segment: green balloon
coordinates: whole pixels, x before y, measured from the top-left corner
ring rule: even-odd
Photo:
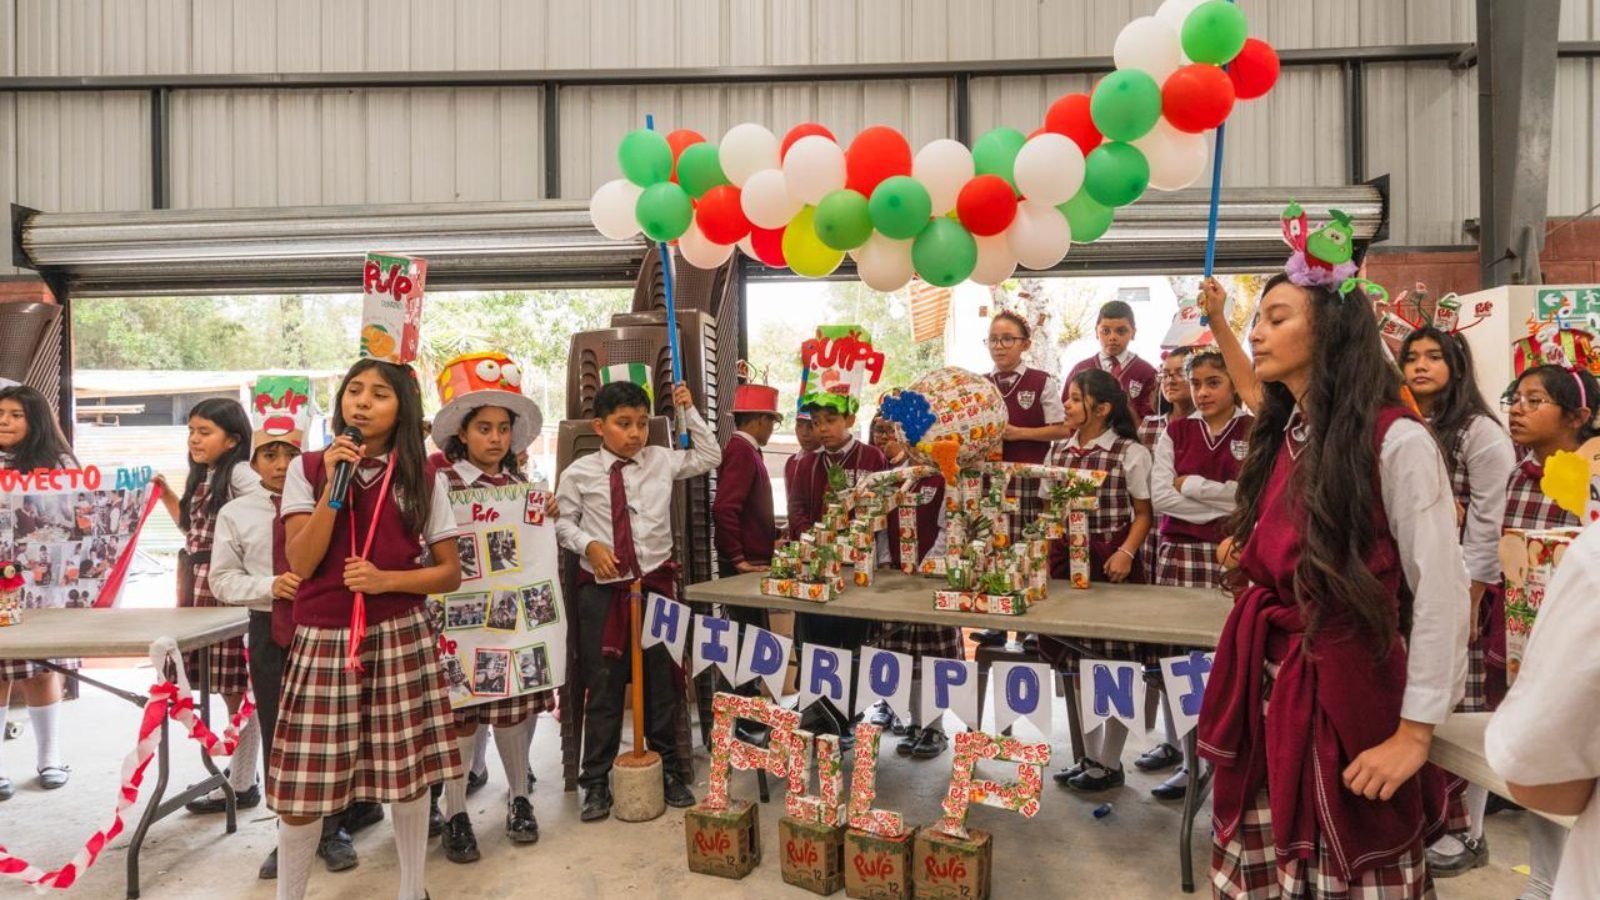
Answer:
[[[669,181],[655,184],[645,189],[636,202],[636,216],[642,231],[654,241],[665,242],[678,239],[687,231],[693,216],[693,203],[687,192],[678,184]]]
[[[1113,217],[1113,210],[1097,202],[1085,190],[1081,189],[1072,199],[1057,207],[1068,219],[1073,243],[1089,244],[1104,235],[1111,225]]]
[[[862,246],[871,236],[873,227],[867,198],[855,190],[841,189],[829,193],[817,204],[814,222],[815,233],[821,242],[834,250],[850,250]]]
[[[698,199],[713,187],[731,183],[721,168],[718,146],[710,142],[700,142],[685,148],[680,155],[677,164],[677,181],[693,198]]]
[[[1209,0],[1194,9],[1185,20],[1181,32],[1181,45],[1186,55],[1195,62],[1223,65],[1231,61],[1243,47],[1248,35],[1248,25],[1245,13],[1229,0]]]
[[[656,132],[646,129],[637,129],[625,136],[619,147],[618,156],[621,169],[626,179],[641,187],[647,187],[671,180],[673,162],[672,151],[665,137]]]
[[[939,287],[951,287],[968,278],[974,270],[977,260],[977,247],[973,236],[958,222],[946,217],[939,217],[931,220],[916,238],[911,249],[915,270],[925,281]]]
[[[1013,128],[1001,127],[992,130],[980,137],[973,147],[975,175],[992,174],[1000,176],[1015,188],[1014,169],[1015,158],[1028,139],[1023,133]]]
[[[931,198],[924,186],[911,176],[894,176],[882,181],[874,190],[868,204],[872,225],[887,237],[898,240],[914,239],[927,225],[932,213]]]
[[[1118,207],[1131,204],[1143,194],[1149,184],[1149,165],[1142,152],[1130,144],[1119,142],[1107,142],[1096,148],[1086,158],[1084,190],[1096,202],[1105,207]]]
[[[1090,115],[1095,126],[1110,141],[1133,141],[1147,134],[1160,118],[1162,105],[1161,87],[1148,73],[1137,69],[1121,69],[1107,76],[1096,85],[1091,96]]]

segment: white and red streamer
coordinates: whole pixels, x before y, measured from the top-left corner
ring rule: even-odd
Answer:
[[[198,717],[192,692],[175,642],[166,639],[153,643],[150,649],[150,659],[157,673],[164,672],[166,663],[172,662],[177,679],[152,685],[144,707],[137,744],[123,760],[117,802],[108,826],[92,834],[71,860],[56,870],[46,871],[9,853],[4,845],[0,845],[0,875],[32,885],[37,890],[70,888],[82,874],[95,864],[101,853],[124,830],[124,813],[137,802],[145,771],[161,741],[161,722],[168,717],[183,726],[189,736],[200,742],[209,756],[230,756],[238,746],[240,728],[254,711],[253,695],[248,695],[220,738]]]

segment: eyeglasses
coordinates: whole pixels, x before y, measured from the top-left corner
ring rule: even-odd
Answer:
[[[1501,398],[1500,407],[1502,411],[1509,412],[1520,405],[1529,412],[1536,412],[1545,404],[1556,405],[1556,401],[1548,397],[1530,396],[1519,394],[1513,394]]]
[[[1187,381],[1184,374],[1181,370],[1176,372],[1171,372],[1163,371],[1157,374],[1160,381],[1181,382]]]
[[[1018,336],[1007,335],[1003,336],[988,338],[984,341],[985,345],[991,348],[1009,348],[1021,343],[1024,339]]]

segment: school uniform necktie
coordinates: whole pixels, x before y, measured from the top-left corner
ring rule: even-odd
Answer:
[[[623,472],[624,468],[635,461],[620,458],[612,464],[610,472],[610,492],[614,553],[619,574],[638,578],[642,574],[639,570],[632,530]]]
[[[1123,370],[1123,365],[1117,357],[1110,357],[1107,370],[1112,376],[1120,381]]]

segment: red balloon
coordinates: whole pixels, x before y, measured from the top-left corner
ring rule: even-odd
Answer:
[[[704,136],[697,132],[690,129],[679,129],[668,133],[667,141],[671,149],[673,161],[672,181],[676,182],[677,178],[676,168],[678,159],[684,149],[693,144],[706,142]]]
[[[810,136],[821,136],[837,143],[837,139],[831,130],[818,123],[805,123],[795,126],[788,131],[781,142],[780,151],[780,161],[784,158],[792,145],[803,137]]]
[[[720,185],[707,190],[695,204],[695,220],[704,236],[713,243],[725,245],[735,244],[749,234],[752,227],[741,207],[741,190],[733,185]]]
[[[1044,125],[1046,131],[1070,137],[1078,146],[1085,156],[1103,142],[1103,136],[1093,124],[1090,114],[1090,98],[1088,94],[1078,93],[1065,95],[1055,101],[1047,110]]]
[[[1042,134],[1047,133],[1047,129],[1041,126],[1041,127],[1035,129],[1027,135],[1028,139],[1031,139]]]
[[[846,151],[847,181],[846,187],[869,197],[878,184],[888,178],[901,175],[910,176],[912,171],[912,152],[909,143],[898,131],[886,126],[872,126],[858,134]]]
[[[782,248],[782,241],[785,228],[766,229],[752,227],[750,233],[752,246],[759,260],[769,267],[776,269],[786,268],[787,264]]]
[[[1273,87],[1279,75],[1280,63],[1277,53],[1268,43],[1256,38],[1248,38],[1237,56],[1229,64],[1228,75],[1234,86],[1238,99],[1249,100],[1263,96]]]
[[[993,174],[984,174],[969,180],[959,193],[956,209],[959,220],[972,234],[980,236],[992,236],[1005,231],[1016,217],[1018,202],[1014,189],[1005,179]]]
[[[1190,133],[1202,133],[1223,123],[1231,112],[1235,99],[1234,86],[1227,73],[1217,66],[1208,64],[1190,64],[1179,69],[1170,75],[1162,87],[1162,111],[1168,122],[1178,130]]]

